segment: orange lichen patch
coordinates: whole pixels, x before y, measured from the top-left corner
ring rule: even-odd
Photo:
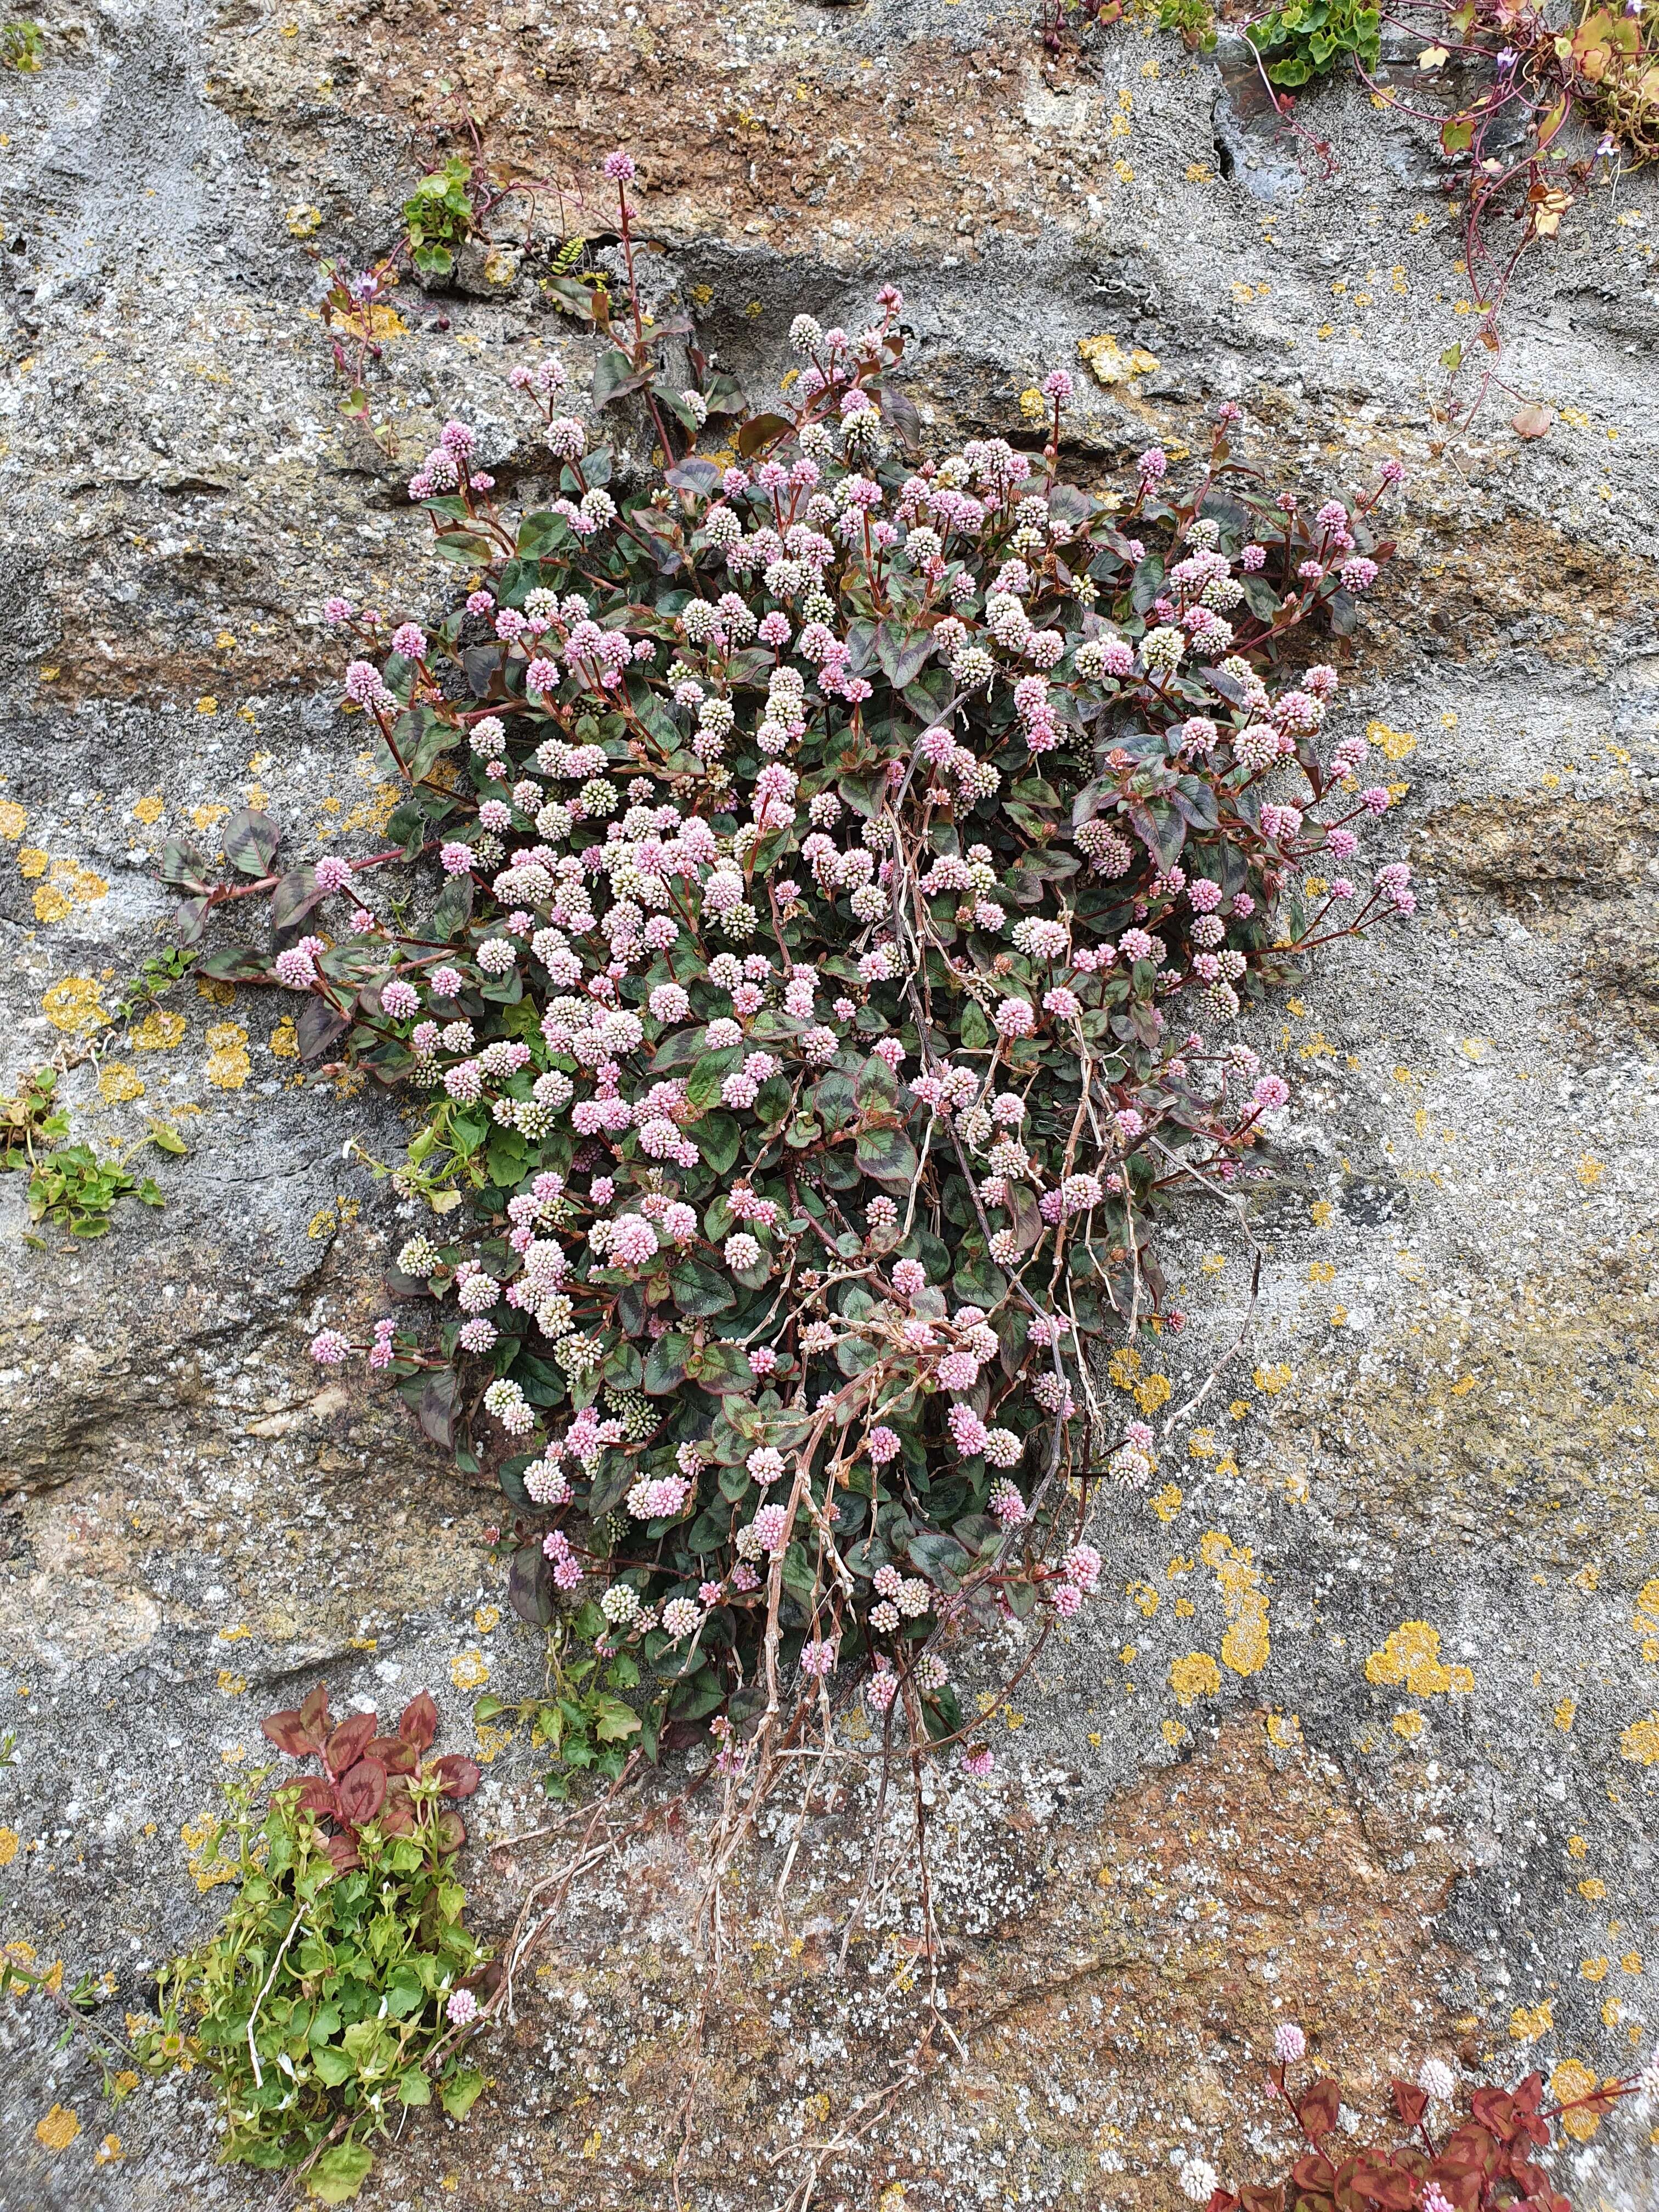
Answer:
[[[48,924],[67,918],[77,907],[98,902],[108,895],[107,880],[72,861],[61,860],[51,863],[49,879],[34,893],[33,903],[37,920]],[[42,872],[37,868],[25,867],[24,873],[37,876]]]
[[[210,1052],[205,1071],[208,1082],[215,1087],[223,1090],[237,1090],[245,1085],[251,1071],[251,1060],[246,1048],[248,1032],[238,1024],[228,1022],[210,1025],[204,1038]]]
[[[1220,1689],[1220,1672],[1216,1662],[1210,1655],[1194,1651],[1176,1658],[1170,1665],[1169,1678],[1171,1689],[1182,1710],[1189,1709],[1200,1696],[1214,1696]]]
[[[219,1844],[224,1832],[222,1822],[206,1812],[193,1821],[185,1821],[180,1825],[179,1837],[185,1845],[189,1869],[199,1892],[204,1893],[216,1886],[235,1881],[240,1875],[237,1862],[226,1860],[219,1855]]]
[[[1168,1402],[1172,1394],[1172,1387],[1168,1378],[1162,1374],[1154,1372],[1146,1376],[1135,1387],[1133,1393],[1137,1405],[1143,1414],[1150,1417]]]
[[[1224,1533],[1212,1530],[1202,1538],[1199,1550],[1205,1563],[1215,1572],[1230,1624],[1223,1640],[1221,1658],[1229,1668],[1244,1677],[1261,1670],[1270,1656],[1268,1601],[1261,1591],[1250,1547],[1237,1547]]]
[[[1599,2079],[1594,2071],[1575,2059],[1568,2058],[1559,2062],[1550,2076],[1551,2093],[1560,2105],[1568,2106],[1597,2090]],[[1587,2142],[1595,2135],[1605,2113],[1600,2108],[1591,2107],[1565,2112],[1560,2124],[1564,2133],[1578,2142]]]
[[[53,1027],[67,1033],[88,1035],[105,1025],[110,1018],[99,997],[99,987],[90,977],[70,975],[48,988],[41,1001],[42,1011]]]
[[[1407,1621],[1389,1634],[1382,1648],[1370,1654],[1365,1663],[1365,1679],[1374,1686],[1403,1686],[1414,1696],[1427,1697],[1449,1692],[1466,1694],[1474,1690],[1473,1671],[1465,1666],[1447,1667],[1440,1661],[1440,1632],[1425,1621]]]
[[[130,1103],[143,1096],[146,1088],[143,1084],[127,1066],[117,1065],[106,1067],[100,1071],[98,1081],[98,1091],[100,1100],[106,1104],[114,1105]]]
[[[55,2102],[46,2114],[35,2124],[34,2133],[37,2139],[46,2149],[55,2154],[66,2148],[81,2132],[79,2118],[73,2110]]]
[[[131,1035],[131,1041],[134,1049],[173,1050],[183,1042],[186,1030],[185,1018],[175,1012],[155,1006]]]

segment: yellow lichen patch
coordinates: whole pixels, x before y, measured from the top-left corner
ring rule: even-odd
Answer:
[[[193,827],[198,833],[206,834],[213,829],[216,823],[229,814],[231,809],[224,804],[210,803],[196,805],[191,810],[189,818]]]
[[[0,838],[15,842],[21,839],[27,826],[27,811],[15,801],[0,799]]]
[[[1370,1654],[1365,1663],[1366,1680],[1374,1685],[1404,1686],[1413,1696],[1426,1697],[1454,1692],[1463,1695],[1474,1690],[1473,1671],[1463,1666],[1447,1667],[1440,1661],[1440,1632],[1424,1621],[1407,1621],[1389,1634],[1382,1648]]]
[[[1137,376],[1154,373],[1159,365],[1157,357],[1139,348],[1124,353],[1113,334],[1101,334],[1078,340],[1078,352],[1097,381],[1109,387]],[[1128,165],[1121,161],[1115,165],[1115,171],[1123,181],[1122,172]]]
[[[0,1869],[9,1866],[16,1858],[21,1844],[21,1839],[16,1831],[8,1827],[0,1827]]]
[[[1170,1685],[1182,1709],[1189,1709],[1200,1697],[1217,1695],[1220,1687],[1220,1671],[1214,1658],[1208,1654],[1194,1651],[1175,1659],[1170,1668]]]
[[[117,2135],[106,2134],[94,2154],[95,2164],[101,2166],[120,2162],[124,2155],[121,2140]],[[134,2086],[137,2086],[137,2077],[136,2074],[131,2076]],[[118,2083],[124,2077],[117,2076]]]
[[[1200,1557],[1216,1575],[1230,1625],[1223,1638],[1221,1658],[1231,1670],[1247,1676],[1261,1670],[1270,1656],[1269,1611],[1249,1547],[1237,1547],[1224,1532],[1207,1531],[1200,1546]]]
[[[1622,1731],[1620,1737],[1620,1753],[1626,1759],[1648,1766],[1659,1762],[1659,1713],[1651,1713],[1644,1720],[1634,1723]]]
[[[1112,1355],[1108,1365],[1107,1373],[1109,1381],[1119,1389],[1133,1393],[1140,1370],[1141,1364],[1139,1353],[1128,1346],[1120,1346]]]
[[[1516,2007],[1511,2014],[1509,2032],[1514,2040],[1526,2045],[1537,2041],[1553,2028],[1552,2001],[1545,2000],[1534,2008]]]
[[[130,1103],[144,1096],[144,1084],[125,1066],[112,1066],[100,1071],[98,1082],[100,1099],[106,1104],[114,1105]]]
[[[36,919],[46,924],[64,920],[79,905],[95,903],[108,895],[107,880],[71,861],[51,862],[49,879],[35,892],[33,903]],[[46,857],[27,849],[20,857],[25,876],[33,878],[40,876],[44,869],[32,864]]]
[[[1599,2086],[1595,2072],[1571,2057],[1558,2063],[1550,2078],[1550,2089],[1559,2104],[1565,2107],[1594,2093]],[[1581,2108],[1564,2112],[1561,2123],[1563,2131],[1577,2142],[1587,2142],[1597,2132],[1603,2113],[1597,2107]]]
[[[1600,1878],[1590,1876],[1577,1884],[1577,1893],[1588,1901],[1594,1903],[1604,1899],[1607,1894],[1606,1885]]]
[[[1575,1858],[1583,1858],[1587,1855],[1588,1846],[1587,1839],[1581,1836],[1575,1835],[1569,1838],[1567,1848],[1570,1856]]]
[[[139,799],[134,805],[131,810],[133,816],[147,827],[154,825],[164,811],[165,803],[161,793],[152,793]]]
[[[214,1005],[223,1007],[234,1004],[235,996],[234,984],[216,978],[199,976],[197,981],[197,990],[198,997]]]
[[[1254,1371],[1253,1379],[1255,1387],[1270,1396],[1277,1395],[1294,1380],[1294,1371],[1287,1365],[1281,1363],[1270,1366],[1259,1367]]]
[[[244,1086],[251,1072],[251,1060],[246,1048],[247,1030],[232,1021],[210,1025],[204,1038],[210,1052],[205,1070],[208,1083],[222,1090],[237,1090]]]
[[[131,1033],[131,1043],[135,1049],[173,1050],[184,1041],[187,1025],[183,1015],[171,1010],[154,1006],[137,1030]]]
[[[1605,1164],[1589,1153],[1580,1157],[1575,1169],[1576,1178],[1582,1187],[1587,1189],[1594,1188],[1601,1180],[1605,1171]]]
[[[55,2102],[46,2116],[37,2122],[33,2131],[37,2139],[47,2150],[56,2153],[65,2149],[81,2132],[80,2123],[74,2111]]]
[[[82,975],[69,975],[50,987],[42,997],[41,1007],[52,1026],[65,1033],[88,1035],[107,1024],[109,1018],[99,998],[99,987],[91,978]]]
[[[298,1057],[299,1049],[295,1025],[292,1017],[284,1017],[271,1031],[269,1040],[269,1048],[273,1055],[280,1059],[294,1059]]]
[[[1393,1732],[1406,1741],[1414,1741],[1422,1733],[1425,1724],[1422,1713],[1413,1708],[1396,1713],[1392,1723]]]
[[[1150,1417],[1169,1401],[1172,1394],[1172,1387],[1166,1376],[1159,1373],[1153,1373],[1146,1376],[1134,1389],[1135,1401],[1142,1413]]]
[[[1564,1696],[1556,1705],[1553,1711],[1553,1719],[1558,1729],[1564,1732],[1571,1729],[1576,1718],[1577,1711],[1576,1701],[1570,1696]]]
[[[347,813],[337,826],[341,836],[364,830],[377,834],[383,831],[398,801],[399,794],[396,786],[386,781],[377,785],[374,798],[360,803]]]
[[[1283,1715],[1270,1711],[1265,1717],[1264,1727],[1269,1741],[1278,1749],[1292,1749],[1301,1747],[1304,1739],[1301,1723],[1297,1714]]]
[[[1637,1632],[1644,1637],[1659,1636],[1659,1577],[1654,1577],[1645,1583],[1638,1596],[1632,1625]]]
[[[40,848],[21,847],[17,854],[20,872],[26,880],[35,880],[46,875],[50,861],[50,856]]]
[[[232,1670],[222,1668],[217,1673],[217,1687],[223,1695],[234,1696],[244,1694],[247,1687],[246,1677]]]
[[[1315,1226],[1322,1228],[1329,1224],[1333,1217],[1333,1207],[1331,1202],[1326,1200],[1319,1200],[1312,1202],[1310,1207],[1310,1214]]]
[[[510,1729],[502,1729],[486,1723],[476,1723],[477,1748],[476,1755],[481,1764],[489,1765],[513,1741],[514,1731]]]
[[[1160,1601],[1160,1594],[1153,1585],[1145,1581],[1135,1581],[1127,1585],[1127,1593],[1143,1617],[1150,1619],[1158,1610]]]
[[[474,1609],[473,1625],[477,1632],[485,1636],[492,1632],[500,1625],[502,1615],[500,1607],[491,1602]]]
[[[1183,1501],[1183,1494],[1175,1484],[1168,1484],[1158,1492],[1151,1500],[1152,1508],[1158,1518],[1167,1526],[1178,1514]]]
[[[228,1863],[218,1856],[218,1844],[223,1831],[222,1824],[211,1814],[204,1812],[195,1821],[182,1822],[179,1833],[185,1849],[189,1870],[200,1893],[237,1880],[239,1869],[235,1862]]]
[[[458,1689],[466,1690],[482,1687],[489,1680],[489,1668],[481,1652],[475,1648],[458,1655],[450,1662],[451,1680]]]
[[[1366,725],[1365,736],[1393,763],[1405,757],[1415,750],[1418,741],[1414,733],[1395,730],[1381,720],[1373,720]]]
[[[1189,1732],[1181,1723],[1167,1717],[1160,1723],[1160,1732],[1164,1739],[1171,1747],[1175,1747],[1188,1738]]]
[[[1605,1978],[1610,1969],[1610,1961],[1605,1954],[1583,1960],[1579,1971],[1581,1978],[1597,1984]]]

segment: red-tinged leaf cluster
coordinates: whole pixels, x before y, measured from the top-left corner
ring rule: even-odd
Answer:
[[[395,1735],[382,1736],[374,1711],[355,1714],[336,1726],[330,1719],[326,1686],[319,1684],[295,1710],[274,1712],[261,1723],[264,1735],[289,1758],[319,1759],[324,1771],[282,1786],[329,1828],[325,1846],[337,1871],[345,1872],[359,1865],[359,1832],[372,1821],[387,1836],[411,1835],[418,1824],[410,1784],[417,1779],[436,1780],[441,1796],[460,1800],[477,1789],[481,1769],[470,1756],[450,1754],[422,1761],[436,1734],[438,1711],[428,1692],[418,1692],[400,1715]],[[436,1822],[440,1846],[446,1853],[456,1851],[465,1838],[465,1826],[459,1814],[446,1808]]]
[[[1571,2198],[1559,2189],[1542,2159],[1552,2146],[1555,2125],[1567,2111],[1606,2110],[1639,2086],[1636,2079],[1610,2082],[1566,2106],[1547,2106],[1543,2077],[1535,2071],[1509,2090],[1485,2085],[1465,2093],[1468,2111],[1448,2134],[1435,2131],[1431,2100],[1420,2086],[1400,2080],[1391,2081],[1393,2100],[1406,2140],[1345,2147],[1339,2156],[1328,2142],[1336,2128],[1341,2101],[1340,2086],[1326,2075],[1297,2092],[1290,2087],[1284,2065],[1269,2069],[1269,2085],[1292,2114],[1308,2147],[1282,2181],[1214,2189],[1206,2212],[1575,2212]]]

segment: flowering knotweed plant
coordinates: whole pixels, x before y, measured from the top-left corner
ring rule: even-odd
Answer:
[[[1574,2212],[1571,2200],[1556,2188],[1541,2157],[1551,2148],[1556,2126],[1583,2139],[1620,2099],[1633,2095],[1647,2109],[1659,2094],[1659,2062],[1650,2061],[1642,2072],[1553,2104],[1548,2100],[1541,2076],[1534,2071],[1510,2089],[1459,2084],[1449,2064],[1433,2057],[1425,2060],[1414,2083],[1395,2079],[1390,2089],[1402,2139],[1360,2144],[1347,2124],[1336,2140],[1342,2094],[1335,2079],[1321,2075],[1297,2090],[1290,2075],[1307,2053],[1303,2029],[1286,2022],[1277,2029],[1267,2086],[1293,2120],[1307,2147],[1285,2180],[1231,2190],[1219,2185],[1213,2166],[1194,2157],[1179,2170],[1180,2184],[1189,2200],[1212,2212]]]
[[[337,1054],[428,1101],[398,1187],[441,1208],[400,1253],[393,1288],[437,1305],[436,1349],[386,1317],[365,1349],[441,1437],[489,1455],[513,1509],[511,1594],[527,1618],[564,1620],[645,1688],[647,1745],[663,1723],[784,1714],[849,1661],[874,1668],[870,1696],[948,1736],[960,1718],[933,1639],[945,1613],[1074,1614],[1097,1583],[1071,1478],[1152,1474],[1152,1431],[1109,1434],[1090,1377],[1102,1347],[1180,1326],[1150,1245],[1154,1218],[1182,1188],[1225,1191],[1288,1091],[1230,1030],[1242,1005],[1302,952],[1413,910],[1406,866],[1359,866],[1360,832],[1389,798],[1364,783],[1364,738],[1327,734],[1338,674],[1309,653],[1292,678],[1279,656],[1305,633],[1346,635],[1382,557],[1367,523],[1380,493],[1307,510],[1231,456],[1227,408],[1192,488],[1177,494],[1149,450],[1123,496],[1093,496],[1056,477],[1066,374],[1048,379],[1054,435],[1040,461],[991,439],[908,467],[888,441],[915,413],[890,382],[902,352],[898,292],[856,333],[795,320],[793,410],[738,422],[732,459],[686,456],[623,486],[598,416],[629,391],[695,444],[705,399],[659,390],[644,340],[600,360],[592,416],[575,411],[555,361],[511,379],[542,416],[560,496],[515,521],[496,504],[471,428],[452,422],[411,482],[444,556],[471,572],[465,603],[432,629],[331,600],[328,617],[358,644],[344,685],[407,788],[389,852],[277,873],[275,826],[257,816],[231,824],[227,852],[273,899],[272,951],[215,955],[209,974],[275,981],[297,997],[301,1051]],[[374,867],[426,853],[443,881],[427,919],[409,926],[373,903]],[[173,859],[196,918],[231,896]],[[361,1347],[328,1328],[313,1349],[331,1367]],[[628,236],[627,157],[611,157]]]

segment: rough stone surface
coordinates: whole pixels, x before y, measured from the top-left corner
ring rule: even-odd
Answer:
[[[153,859],[264,793],[300,854],[369,848],[386,797],[337,709],[327,590],[346,587],[401,613],[437,605],[400,481],[452,412],[479,423],[503,481],[533,482],[505,369],[556,349],[579,380],[592,342],[552,309],[537,283],[549,241],[585,227],[599,240],[592,159],[619,139],[641,160],[655,295],[761,397],[790,314],[853,323],[878,282],[905,285],[915,395],[932,438],[1018,430],[1020,391],[1108,332],[1158,365],[1082,388],[1068,463],[1084,477],[1156,437],[1179,447],[1224,397],[1245,407],[1249,449],[1282,478],[1339,489],[1398,452],[1411,471],[1397,557],[1367,615],[1348,709],[1377,732],[1400,801],[1386,828],[1425,883],[1411,931],[1322,957],[1259,1024],[1295,1079],[1273,1193],[1251,1220],[1265,1252],[1250,1337],[1201,1411],[1166,1447],[1152,1498],[1103,1504],[1112,1594],[994,1707],[994,1781],[980,1790],[940,1776],[928,1811],[945,1945],[938,1965],[961,2050],[916,2048],[927,1968],[896,1838],[842,1976],[833,1970],[873,1817],[872,1784],[852,1746],[833,1803],[815,1800],[781,1906],[781,1838],[757,1843],[722,1902],[726,1979],[713,1985],[693,1936],[702,1817],[623,1845],[581,1892],[528,1980],[493,2087],[461,2130],[418,2115],[363,2201],[380,2208],[782,2206],[828,2144],[816,2201],[1122,2206],[1179,2202],[1170,2152],[1265,2172],[1279,2138],[1256,2083],[1268,2026],[1293,2014],[1370,2110],[1431,2048],[1476,2069],[1578,2063],[1606,2077],[1652,2047],[1654,1781],[1659,1769],[1659,1397],[1655,1395],[1659,585],[1651,549],[1659,192],[1641,175],[1605,190],[1528,257],[1507,307],[1501,375],[1557,412],[1547,438],[1515,437],[1496,386],[1467,436],[1430,414],[1468,303],[1430,142],[1418,126],[1337,88],[1305,105],[1323,143],[1273,139],[1236,52],[1193,57],[1124,27],[1049,61],[1022,15],[981,0],[81,9],[52,0],[40,75],[0,76],[0,1079],[72,1045],[165,934]],[[66,1075],[78,1135],[132,1143],[152,1117],[173,1126],[188,1160],[152,1157],[165,1211],[129,1204],[106,1243],[26,1242],[21,1191],[0,1189],[0,1934],[80,1974],[114,1978],[106,2018],[145,2002],[145,1971],[209,1923],[182,1834],[257,1755],[262,1711],[325,1675],[338,1705],[432,1684],[447,1743],[471,1738],[471,1698],[539,1673],[528,1633],[500,1617],[487,1493],[357,1381],[319,1386],[303,1345],[323,1316],[371,1309],[389,1241],[404,1233],[363,1158],[396,1158],[396,1106],[298,1067],[281,1007],[191,983],[100,1060]],[[43,2001],[9,2007],[0,2080],[0,2203],[25,2208],[267,2205],[276,2185],[216,2167],[199,2075],[108,2109]],[[397,463],[341,413],[302,237],[354,267],[393,235],[422,158],[461,141],[470,115],[493,170],[522,185],[494,216],[498,283],[474,254],[457,293],[398,295],[401,325],[371,388]],[[1195,1212],[1176,1241],[1193,1330],[1165,1360],[1101,1386],[1125,1410],[1166,1370],[1176,1403],[1247,1318],[1249,1260],[1228,1218]],[[1626,2120],[1588,2146],[1589,2201],[1636,2212],[1659,2196],[1654,2151]],[[521,1736],[489,1740],[481,1838],[534,1826],[538,1759]],[[471,1850],[481,1925],[500,1929],[554,1846]],[[36,2134],[54,2104],[76,2115],[64,2147]],[[988,1697],[1010,1653],[967,1655]]]

